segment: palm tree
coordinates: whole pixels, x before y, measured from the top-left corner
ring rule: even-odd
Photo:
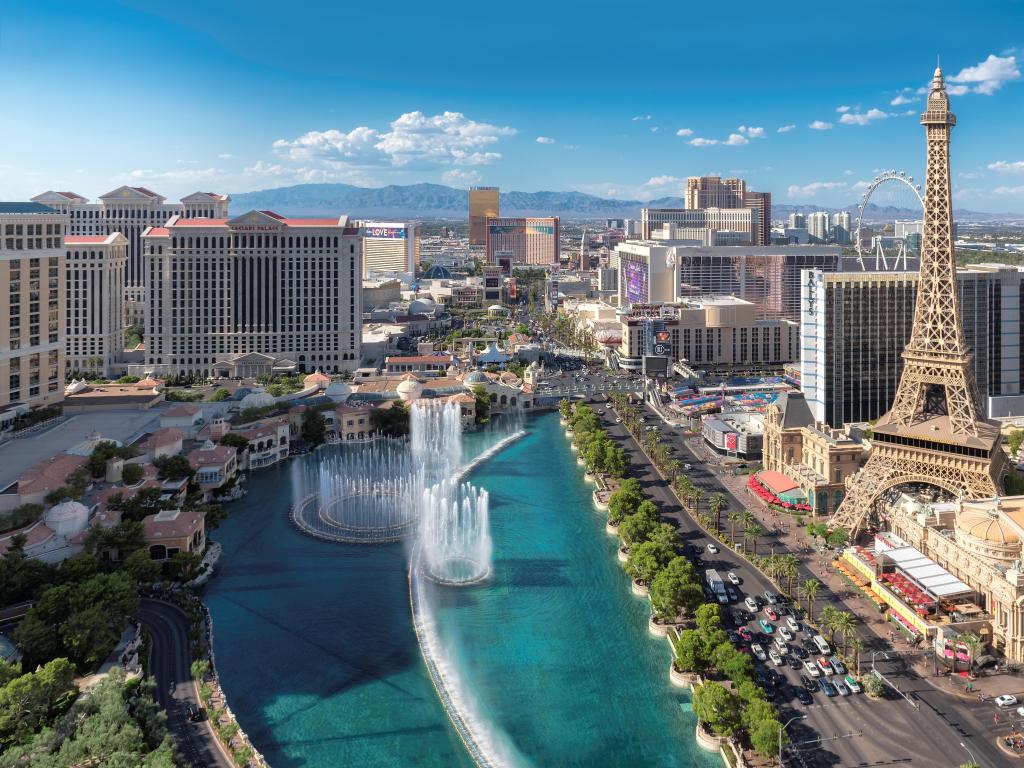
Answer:
[[[715,532],[717,533],[720,528],[721,518],[722,511],[728,507],[728,501],[726,496],[722,492],[717,492],[712,495],[710,502],[710,510],[715,519]]]
[[[736,533],[735,531],[737,523],[743,520],[743,516],[741,512],[733,510],[728,513],[728,520],[730,523],[730,538],[735,545],[736,537]]]
[[[748,536],[751,540],[751,553],[757,555],[757,544],[759,536],[764,533],[764,529],[757,523],[752,523],[745,528],[745,540]]]
[[[858,620],[850,611],[841,610],[843,611],[837,611],[833,618],[832,624],[833,634],[837,633],[843,637],[843,655],[845,655],[850,637],[855,633]]]
[[[704,496],[704,492],[694,485],[691,487],[691,502],[695,511],[699,510],[700,504]]]
[[[968,667],[968,672],[972,672],[974,663],[976,659],[984,648],[985,644],[977,634],[970,632],[962,634],[959,641],[967,650],[969,656]],[[954,655],[954,668],[956,662]]]
[[[861,653],[865,646],[864,641],[858,637],[853,637],[849,642],[849,646],[853,652],[855,673],[859,678],[860,674],[860,667]]]
[[[821,588],[821,582],[813,578],[805,580],[802,584],[802,589],[807,601],[807,617],[813,620],[813,607],[814,601]]]
[[[782,567],[781,574],[787,578],[787,593],[793,595],[793,583],[799,572],[799,559],[791,553],[789,553],[782,557]]]

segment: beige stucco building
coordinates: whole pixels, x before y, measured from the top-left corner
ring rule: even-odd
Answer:
[[[16,409],[58,403],[63,399],[65,364],[65,263],[64,240],[68,216],[38,203],[0,203],[0,419],[6,412],[12,418]]]
[[[65,238],[66,258],[66,346],[67,367],[72,373],[89,372],[110,378],[112,365],[118,360],[124,348],[125,322],[125,280],[127,260],[127,239],[118,232],[107,235],[89,235],[69,236]]]

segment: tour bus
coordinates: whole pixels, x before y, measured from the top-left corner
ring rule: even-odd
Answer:
[[[814,634],[811,639],[814,644],[820,652],[822,654],[826,656],[832,652],[827,641],[819,634]]]

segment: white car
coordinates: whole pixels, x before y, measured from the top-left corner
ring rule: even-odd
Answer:
[[[994,700],[995,704],[1000,708],[1004,708],[1014,706],[1018,704],[1018,700],[1016,696],[1008,694],[998,696]]]
[[[787,626],[780,626],[779,631],[779,636],[786,641],[793,641],[793,635]]]
[[[715,544],[709,543],[707,546],[707,551],[712,554],[717,554],[719,550]]]
[[[763,662],[767,658],[763,647],[759,644],[755,643],[750,646],[751,651],[758,660]]]
[[[788,616],[786,619],[786,625],[792,632],[796,633],[800,631],[800,623],[792,616]]]
[[[744,601],[745,607],[752,613],[756,613],[758,610],[758,605],[755,599],[751,597],[747,597]]]
[[[622,423],[622,419],[617,417],[615,420],[615,423]]]
[[[836,689],[840,696],[846,696],[850,695],[850,691],[841,680],[833,680],[832,683]]]
[[[816,679],[821,676],[821,671],[814,662],[810,659],[804,661],[804,667],[807,672],[811,677]]]
[[[741,580],[734,572],[730,571],[727,575],[728,580],[734,585],[741,585]]]
[[[782,658],[778,651],[774,648],[769,651],[769,657],[772,662],[775,666],[780,666],[782,663]]]

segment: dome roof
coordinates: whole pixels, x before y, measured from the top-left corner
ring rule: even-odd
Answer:
[[[326,396],[336,400],[342,400],[348,397],[353,392],[352,387],[343,381],[339,380],[330,382],[325,391]]]
[[[488,312],[500,312],[504,311],[504,307],[499,304],[493,304],[488,307]]]
[[[466,384],[470,384],[487,383],[489,380],[487,376],[481,371],[476,370],[471,372],[465,377],[464,382]]]
[[[305,387],[315,386],[324,387],[330,383],[330,377],[322,373],[322,372],[319,368],[314,372],[304,377],[303,382]]]
[[[412,400],[417,399],[422,395],[423,385],[411,374],[407,374],[402,381],[397,387],[397,391],[401,400]]]
[[[240,402],[240,408],[244,410],[252,408],[262,408],[272,406],[276,404],[275,397],[264,391],[254,391],[242,398]]]
[[[976,539],[999,545],[1008,545],[1020,543],[1020,537],[999,515],[998,508],[966,508],[957,518],[956,525],[960,532]]]
[[[409,314],[428,314],[436,310],[436,304],[431,298],[418,298],[409,303]]]
[[[427,271],[423,273],[422,277],[425,279],[451,279],[452,273],[446,267],[439,265],[432,265]]]
[[[68,522],[86,522],[88,518],[88,509],[81,503],[70,499],[66,499],[53,507],[44,514],[44,521],[49,525]]]

